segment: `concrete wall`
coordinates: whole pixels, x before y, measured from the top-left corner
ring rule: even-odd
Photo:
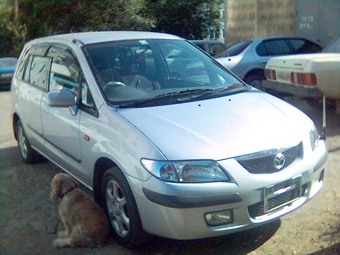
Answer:
[[[295,35],[295,17],[296,13],[295,4],[295,0],[226,0],[226,35],[227,33],[226,44],[229,45],[244,40],[256,37],[271,35]]]
[[[262,36],[285,35],[294,35],[304,37],[312,40],[324,47],[335,38],[340,37],[340,0],[225,0],[226,8],[226,44],[229,45],[240,41]]]

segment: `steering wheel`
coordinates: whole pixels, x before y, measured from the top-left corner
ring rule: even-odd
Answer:
[[[113,81],[108,83],[104,86],[111,87],[126,86],[124,83],[116,81]]]
[[[109,90],[110,90],[116,87],[120,87],[127,86],[124,83],[116,81],[111,81],[113,82],[109,82],[103,86],[103,89],[106,94]]]

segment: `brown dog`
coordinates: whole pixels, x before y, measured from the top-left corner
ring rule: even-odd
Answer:
[[[53,247],[60,248],[71,246],[95,247],[103,245],[110,233],[109,224],[107,217],[101,207],[87,196],[85,192],[80,189],[78,184],[69,174],[58,173],[53,179],[51,183],[51,189],[52,189],[50,197],[52,201],[57,201],[60,197],[59,212],[60,216],[66,231],[62,231],[57,234],[59,238],[54,240]]]

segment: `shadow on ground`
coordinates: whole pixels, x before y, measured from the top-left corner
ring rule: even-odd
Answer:
[[[188,255],[193,254],[234,254],[241,255],[246,254],[260,246],[273,236],[280,226],[280,220],[245,231],[220,237],[188,241],[179,241],[156,237],[150,242],[136,249],[126,249],[119,245],[111,238],[106,245],[100,248],[91,249],[87,248],[68,248],[61,250],[54,249],[51,245],[52,241],[56,238],[57,230],[61,228],[60,221],[57,210],[57,204],[53,203],[49,198],[50,190],[50,181],[56,173],[61,172],[60,169],[49,162],[31,165],[26,165],[22,163],[17,147],[11,147],[0,149],[0,209],[0,254],[7,254],[11,255],[20,254],[92,254],[90,255],[99,254],[103,255],[108,254],[147,254],[162,255],[175,254],[177,255],[184,254]]]

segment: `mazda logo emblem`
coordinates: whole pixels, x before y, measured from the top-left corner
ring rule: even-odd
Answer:
[[[274,165],[277,170],[278,170],[282,169],[285,163],[285,155],[284,157],[283,152],[282,154],[281,152],[277,154],[274,159]]]

